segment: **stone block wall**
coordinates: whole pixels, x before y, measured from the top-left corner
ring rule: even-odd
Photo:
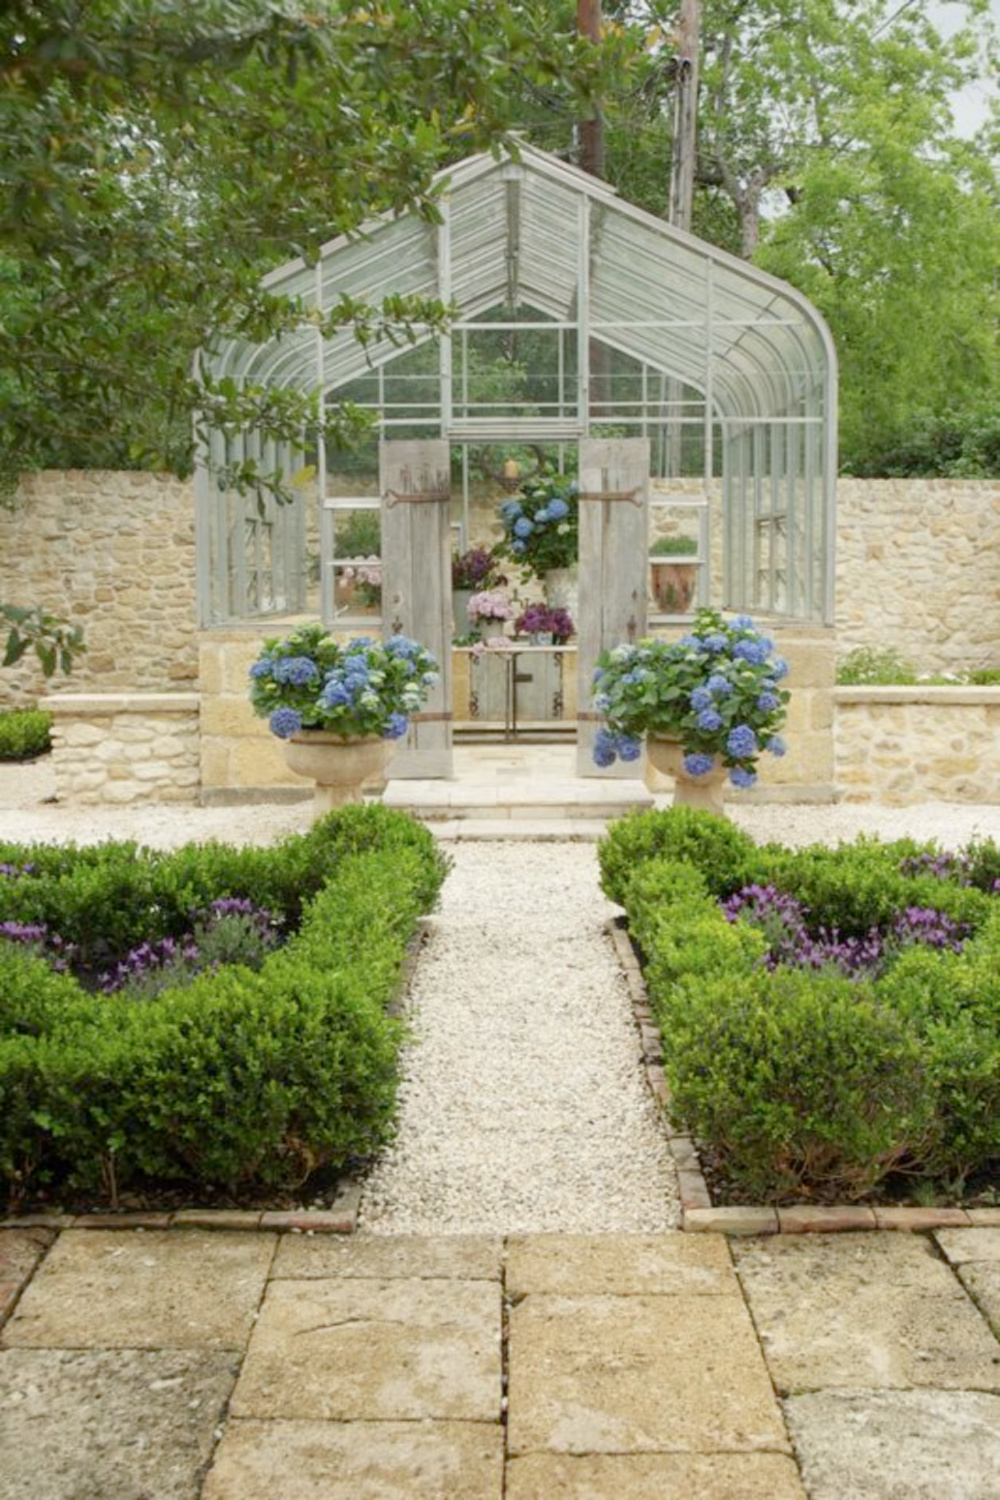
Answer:
[[[0,709],[32,702],[45,693],[92,691],[167,691],[193,688],[198,672],[193,485],[170,476],[135,472],[67,471],[24,475],[12,509],[0,508],[0,599],[8,603],[43,606],[83,627],[88,650],[68,678],[56,676],[47,684],[32,653],[17,669],[0,671]]]
[[[862,687],[835,690],[835,742],[836,780],[842,801],[905,805],[931,800],[962,803],[1000,804],[1000,688],[903,687],[899,688]]]
[[[151,694],[137,693],[106,694],[60,693],[44,699],[41,704],[53,714],[53,759],[59,800],[77,805],[158,803],[191,804],[199,802],[199,696],[194,693]]]
[[[838,486],[836,621],[840,656],[857,646],[894,649],[920,671],[939,672],[968,668],[1000,667],[1000,480],[878,480],[840,479]]]

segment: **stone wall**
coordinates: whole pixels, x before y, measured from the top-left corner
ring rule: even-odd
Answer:
[[[939,672],[965,668],[1000,667],[1000,480],[872,480],[842,479],[838,485],[838,531],[836,615],[840,656],[857,646],[894,649],[920,671]]]
[[[902,687],[898,688],[858,687],[835,690],[835,758],[837,787],[842,801],[906,805],[932,800],[1000,804],[1000,688]]]
[[[32,653],[17,669],[0,671],[0,709],[32,702],[43,693],[122,690],[164,691],[188,689],[196,684],[198,669],[193,484],[165,475],[95,471],[40,472],[24,476],[12,510],[0,508],[0,599],[10,604],[41,605],[83,627],[88,649],[68,679],[57,675],[47,684]]]
[[[83,694],[63,692],[43,700],[43,706],[53,714],[53,759],[59,801],[78,805],[155,803],[192,804],[199,802],[199,696],[195,693],[145,694]]]

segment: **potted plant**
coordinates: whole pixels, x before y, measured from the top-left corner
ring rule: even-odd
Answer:
[[[317,782],[316,812],[346,801],[360,801],[363,782],[379,778],[385,763],[387,742],[405,735],[410,715],[418,709],[438,680],[438,663],[419,643],[399,634],[382,642],[363,636],[338,644],[321,624],[302,625],[287,638],[267,640],[250,670],[250,701],[256,715],[267,719],[272,732],[285,742],[286,760],[292,770]]]
[[[563,644],[574,634],[575,628],[573,621],[568,612],[562,608],[550,608],[547,604],[530,604],[515,621],[516,634],[529,636],[533,644]]]
[[[469,620],[482,636],[503,634],[505,622],[514,618],[516,609],[509,596],[504,589],[487,589],[472,595],[468,603],[467,612]]]
[[[512,497],[500,505],[500,517],[504,530],[504,539],[497,552],[521,565],[523,582],[535,575],[542,581],[548,603],[553,607],[574,608],[575,570],[577,564],[579,523],[577,483],[562,474],[539,474],[522,485],[521,495]]]
[[[451,566],[453,619],[455,632],[458,636],[466,633],[468,622],[468,603],[474,593],[502,587],[507,583],[506,577],[501,573],[494,549],[480,546],[453,555]]]
[[[758,758],[763,751],[782,756],[786,750],[778,732],[785,722],[789,692],[780,686],[789,669],[767,637],[743,614],[728,622],[714,609],[699,610],[692,632],[675,641],[650,638],[608,650],[598,658],[593,703],[604,724],[595,738],[594,760],[603,767],[617,759],[638,760],[643,736],[651,766],[676,777],[675,799],[722,811],[722,785],[726,776],[738,788],[754,785]]]
[[[697,541],[691,537],[671,536],[658,538],[650,549],[650,577],[652,598],[658,613],[670,615],[688,615],[691,611],[697,591],[699,564],[696,560],[679,561],[683,558],[695,559],[698,549]]]

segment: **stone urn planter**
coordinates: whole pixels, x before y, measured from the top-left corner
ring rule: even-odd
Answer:
[[[684,768],[685,750],[678,739],[647,734],[646,743],[646,784],[653,792],[660,789],[659,777],[671,777],[674,781],[674,805],[683,805],[725,816],[724,796],[727,774],[725,767],[719,764],[703,776],[691,776]]]
[[[316,818],[342,804],[362,802],[364,789],[379,794],[385,786],[385,767],[392,744],[381,737],[347,737],[323,730],[302,730],[284,742],[286,764],[296,774],[315,781],[314,810]]]

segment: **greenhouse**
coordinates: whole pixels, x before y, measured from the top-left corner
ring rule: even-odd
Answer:
[[[350,402],[372,414],[369,438],[356,448],[308,453],[249,432],[210,432],[198,476],[199,611],[203,628],[309,612],[336,628],[404,628],[444,654],[453,639],[450,557],[499,538],[497,507],[532,474],[558,471],[576,477],[580,491],[579,683],[604,645],[678,621],[706,603],[789,624],[825,626],[833,621],[836,451],[836,358],[828,330],[818,312],[792,287],[622,201],[609,185],[525,144],[515,159],[474,156],[442,175],[439,223],[415,214],[381,220],[325,246],[315,266],[296,261],[270,273],[268,288],[327,312],[346,296],[377,304],[398,294],[437,298],[454,310],[446,332],[362,346],[349,330],[327,339],[310,327],[257,346],[233,341],[205,354],[205,369],[239,386],[320,389],[330,405]],[[248,458],[281,475],[295,499],[281,504],[266,490],[241,494],[228,480]],[[690,587],[674,557],[675,587],[656,589],[655,542],[686,557]]]

